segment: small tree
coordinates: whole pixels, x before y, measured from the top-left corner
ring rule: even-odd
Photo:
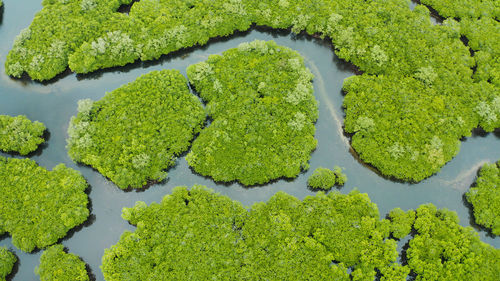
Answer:
[[[326,168],[320,167],[318,167],[309,178],[308,180],[308,184],[311,188],[316,189],[329,190],[335,185],[337,178],[335,174],[332,170]]]

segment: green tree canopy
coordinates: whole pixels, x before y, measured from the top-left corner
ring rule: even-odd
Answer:
[[[347,180],[347,176],[342,173],[342,168],[335,166],[333,171],[327,168],[321,167],[316,168],[311,176],[309,177],[307,182],[308,186],[314,189],[330,190],[334,185],[343,185]]]
[[[173,279],[206,280],[212,279],[223,280],[259,280],[272,276],[277,280],[351,280],[346,268],[351,267],[353,280],[373,280],[379,269],[385,277],[391,276],[392,280],[404,280],[409,271],[395,262],[397,258],[396,242],[389,238],[389,220],[380,220],[376,205],[370,202],[366,194],[355,192],[345,195],[335,192],[326,195],[320,192],[315,197],[307,197],[303,202],[280,191],[267,202],[257,203],[248,212],[242,205],[201,186],[194,186],[190,191],[185,187],[175,188],[172,194],[164,197],[161,203],[148,206],[143,202],[137,202],[134,208],[124,208],[122,217],[138,228],[133,232],[125,232],[118,243],[105,251],[102,268],[106,280],[169,280]]]
[[[240,203],[231,200],[227,197],[217,195],[200,186],[196,186],[191,190],[182,187],[174,189],[173,193],[164,197],[160,204],[154,203],[148,206],[143,202],[137,202],[134,208],[123,208],[122,217],[138,228],[133,232],[126,231],[121,237],[118,243],[105,251],[101,267],[106,280],[206,280],[210,279],[221,280],[227,280],[234,279],[244,264],[241,256],[245,251],[244,242],[239,231],[248,212]]]
[[[428,5],[435,9],[439,14],[445,17],[458,18],[476,18],[485,17],[500,18],[500,3],[496,0],[421,0],[421,3]]]
[[[313,174],[309,177],[307,182],[308,186],[314,189],[330,190],[335,184],[336,182],[336,177],[335,173],[331,170],[327,168],[321,167],[319,167],[314,170]]]
[[[262,184],[281,177],[292,178],[309,167],[310,154],[315,148],[318,142],[314,138],[315,128],[314,123],[318,117],[318,106],[313,94],[312,80],[313,76],[305,66],[302,57],[296,52],[272,42],[257,41],[240,44],[238,48],[227,50],[221,56],[213,55],[206,61],[188,67],[188,76],[190,81],[206,103],[206,111],[212,122],[193,143],[192,149],[186,158],[190,166],[198,173],[211,177],[215,180],[227,182],[236,180],[245,185]]]
[[[37,248],[44,248],[57,242],[60,238],[64,237],[69,230],[81,224],[87,219],[89,212],[87,207],[88,199],[85,190],[88,185],[80,173],[67,167],[63,164],[59,164],[50,171],[37,165],[35,161],[27,159],[0,158],[0,198],[0,234],[7,232],[12,236],[12,244],[25,252],[30,252]]]
[[[120,188],[141,188],[152,181],[161,181],[167,177],[165,170],[174,165],[176,157],[187,150],[195,134],[199,132],[204,123],[206,117],[200,101],[189,92],[186,79],[177,70],[164,70],[151,72],[138,78],[137,80],[108,93],[100,101],[82,100],[78,103],[78,115],[72,118],[68,130],[68,153],[73,160],[92,166],[105,176],[109,178]]]
[[[40,265],[35,269],[35,273],[40,276],[40,281],[88,281],[89,278],[85,263],[80,258],[74,254],[64,252],[64,245],[58,244],[59,245],[54,245],[46,249],[40,257]]]
[[[36,150],[40,144],[44,142],[43,135],[46,129],[43,123],[37,121],[33,122],[23,115],[13,117],[5,115],[0,115],[0,150],[7,152],[17,152],[22,155],[25,155]]]
[[[500,275],[500,251],[480,240],[478,234],[470,227],[460,227],[457,214],[445,209],[438,210],[435,206],[429,204],[420,206],[416,211],[416,219],[413,226],[417,234],[410,240],[407,255],[408,266],[417,276],[416,280],[436,281],[469,280],[497,280]]]
[[[377,277],[386,281],[406,280],[411,269],[417,280],[496,280],[500,273],[500,251],[480,241],[478,235],[472,228],[460,226],[456,213],[443,209],[439,210],[431,204],[421,206],[415,211],[392,210],[387,219],[380,219],[377,207],[367,196],[356,191],[343,195],[338,192],[322,193],[301,200],[280,191],[266,202],[257,203],[247,210],[242,205],[203,186],[195,186],[189,190],[185,187],[177,187],[159,203],[152,203],[149,207],[143,202],[137,202],[133,208],[123,208],[122,217],[138,228],[133,232],[125,231],[118,243],[105,251],[101,266],[106,280],[255,280],[270,278],[277,280],[373,280]],[[406,254],[400,254],[409,263],[405,265],[398,264],[397,240],[407,236],[412,233]]]
[[[13,267],[17,260],[16,256],[10,251],[6,248],[4,247],[0,247],[0,281],[5,281],[7,276],[11,273]],[[0,0],[0,4],[1,4],[1,0]]]
[[[500,161],[495,164],[485,164],[481,169],[475,186],[470,188],[466,195],[467,200],[472,204],[474,212],[474,217],[476,223],[492,230],[492,233],[496,235],[500,235]]]
[[[475,85],[463,83],[459,89],[453,85],[439,84],[435,83],[431,88],[414,77],[382,76],[364,75],[349,77],[344,84],[344,89],[347,93],[343,103],[346,109],[345,130],[350,133],[354,133],[351,145],[358,153],[362,160],[373,165],[385,175],[409,181],[417,182],[439,171],[444,164],[449,161],[459,152],[460,140],[463,136],[470,136],[471,129],[477,126],[480,118],[471,105],[473,96],[476,91]]]

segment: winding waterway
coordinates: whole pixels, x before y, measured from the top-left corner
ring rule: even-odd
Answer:
[[[34,15],[41,7],[41,0],[4,0],[5,8],[0,23],[0,114],[15,115],[23,114],[46,125],[50,134],[48,142],[32,158],[49,170],[60,162],[82,172],[90,185],[89,192],[92,208],[92,217],[85,225],[72,232],[62,242],[71,252],[77,254],[88,264],[96,280],[104,280],[99,267],[104,249],[116,243],[124,230],[134,230],[133,226],[121,219],[121,208],[133,206],[139,200],[149,203],[160,200],[176,186],[183,185],[203,184],[247,205],[266,200],[279,191],[284,191],[301,199],[315,193],[306,188],[306,182],[313,169],[319,166],[330,167],[338,165],[344,168],[349,180],[339,191],[346,194],[355,188],[368,194],[378,206],[382,217],[392,208],[399,207],[405,210],[415,208],[424,203],[432,203],[441,208],[447,208],[457,212],[463,226],[471,225],[469,210],[463,200],[463,195],[474,181],[479,168],[483,163],[497,161],[500,157],[500,133],[481,134],[477,133],[463,141],[460,153],[437,174],[417,184],[400,183],[383,178],[371,168],[358,161],[350,151],[349,140],[343,133],[342,125],[344,117],[342,106],[343,96],[341,90],[343,80],[355,74],[350,64],[340,61],[334,54],[330,43],[309,37],[295,36],[286,32],[272,32],[262,29],[256,29],[221,40],[214,40],[206,46],[183,51],[154,62],[142,63],[83,76],[68,73],[47,84],[9,78],[4,71],[5,58],[16,35],[32,21]],[[310,161],[311,169],[292,181],[281,180],[261,187],[245,188],[237,184],[227,185],[217,185],[211,180],[195,174],[190,170],[184,158],[179,158],[175,167],[169,170],[169,177],[166,182],[152,186],[144,191],[124,192],[91,168],[73,163],[67,154],[65,147],[69,120],[76,112],[78,100],[86,98],[97,100],[103,97],[105,93],[134,80],[139,76],[153,70],[166,69],[178,69],[185,75],[187,66],[204,60],[211,54],[218,54],[243,42],[256,40],[274,40],[279,44],[292,48],[305,57],[307,65],[315,75],[314,84],[316,97],[320,103],[320,112],[316,135],[318,146]],[[29,254],[23,253],[12,245],[10,237],[3,235],[0,239],[0,246],[6,246],[13,250],[20,260],[12,280],[38,280],[33,270],[39,263],[40,251]],[[500,248],[500,237],[491,237],[483,230],[476,228],[482,240]],[[13,156],[0,153],[4,157]]]

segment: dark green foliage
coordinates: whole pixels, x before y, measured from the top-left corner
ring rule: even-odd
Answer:
[[[475,51],[474,56],[477,66],[476,72],[474,74],[475,79],[479,81],[488,81],[497,86],[495,97],[500,97],[499,89],[500,85],[500,22],[490,18],[484,17],[478,20],[466,19],[460,20],[461,33],[467,37],[470,48]],[[498,108],[496,113],[500,115],[500,109]],[[497,123],[496,128],[500,127]]]
[[[175,157],[187,150],[194,135],[200,131],[205,119],[205,115],[200,101],[189,92],[186,79],[177,70],[155,71],[140,77],[135,81],[106,94],[101,100],[94,102],[90,100],[81,100],[78,105],[78,116],[72,118],[68,131],[68,152],[73,160],[92,166],[105,176],[111,179],[120,188],[141,188],[151,181],[160,181],[166,178],[167,174],[165,170],[175,164]]]
[[[272,197],[268,202],[255,204],[249,212],[238,203],[216,194],[202,186],[195,186],[189,191],[184,187],[178,187],[159,204],[153,203],[149,207],[143,202],[138,202],[134,208],[124,208],[122,217],[138,227],[135,232],[125,232],[118,243],[105,251],[102,268],[106,280],[261,280],[271,278],[275,280],[350,280],[346,267],[353,267],[352,280],[373,280],[378,269],[389,280],[404,280],[409,272],[408,268],[397,264],[396,242],[389,238],[390,225],[388,220],[380,221],[377,207],[368,199],[367,195],[356,192],[345,195],[335,192],[329,194],[319,193],[302,201],[281,192]]]
[[[329,169],[321,167],[316,168],[313,173],[308,179],[308,186],[314,189],[330,190],[334,185],[343,185],[347,180],[347,176],[342,173],[341,167],[335,166],[333,171]]]
[[[466,198],[473,206],[475,222],[480,225],[492,229],[492,233],[496,235],[500,235],[500,161],[496,164],[486,164],[480,169],[479,177],[476,182],[476,186],[471,188],[466,194]]]
[[[341,168],[338,166],[334,166],[334,167],[333,171],[336,177],[336,181],[337,185],[341,186],[345,184],[347,181],[347,175],[346,175],[342,172],[342,168]]]
[[[200,186],[195,186],[190,192],[185,188],[176,188],[171,195],[165,196],[160,204],[154,203],[148,207],[144,202],[137,202],[134,208],[124,208],[122,217],[138,227],[135,232],[125,232],[118,243],[105,251],[103,259],[102,269],[105,279],[109,281],[116,280],[120,281],[129,280],[212,280],[234,280],[243,264],[243,254],[246,252],[240,231],[247,212],[240,203],[231,200],[227,197],[219,196]]]
[[[40,281],[86,281],[90,279],[87,272],[85,263],[77,256],[71,253],[65,253],[63,245],[58,244],[47,248],[40,257],[40,266],[35,269],[35,273],[40,276]]]
[[[392,209],[389,214],[389,217],[391,221],[391,231],[394,238],[400,239],[406,236],[411,232],[413,224],[415,220],[415,211],[411,210],[405,212],[399,208]]]
[[[190,66],[187,71],[189,79],[206,103],[206,112],[213,120],[208,128],[204,129],[194,143],[191,151],[186,158],[188,163],[198,173],[211,177],[215,180],[228,182],[236,180],[245,185],[262,184],[281,177],[292,178],[307,169],[311,151],[315,149],[317,141],[314,137],[315,130],[314,123],[318,117],[318,106],[313,94],[312,80],[313,76],[303,63],[303,58],[296,52],[272,42],[255,41],[250,43],[243,43],[238,48],[227,50],[222,56],[213,55],[205,62]]]
[[[0,247],[0,281],[5,281],[7,276],[11,273],[13,267],[17,260],[16,256],[6,248],[4,247]],[[0,3],[1,5],[1,0]]]
[[[414,12],[410,11],[407,2],[402,0],[378,1],[362,1],[352,0],[340,1],[318,0],[305,1],[271,0],[256,1],[244,0],[217,0],[183,1],[179,0],[141,1],[134,3],[128,16],[115,12],[120,4],[130,3],[130,0],[120,0],[107,1],[101,0],[69,1],[65,4],[54,0],[45,0],[43,10],[38,14],[27,32],[23,32],[15,43],[6,63],[8,73],[16,76],[27,70],[34,79],[48,79],[56,74],[49,51],[60,45],[63,53],[58,60],[58,66],[69,60],[70,68],[77,72],[84,73],[102,68],[126,64],[138,59],[145,60],[157,59],[160,55],[198,44],[205,44],[209,38],[228,35],[237,30],[246,30],[254,23],[275,28],[291,28],[295,33],[305,29],[310,34],[318,33],[331,38],[340,57],[352,62],[368,73],[397,73],[401,75],[413,74],[417,69],[430,65],[437,65],[438,70],[445,70],[440,65],[455,66],[454,71],[468,67],[460,62],[470,56],[462,52],[465,48],[448,27],[431,26],[427,8],[420,6]],[[85,1],[95,5],[84,5]],[[65,69],[58,67],[59,72]],[[92,7],[85,10],[84,6]]]
[[[87,219],[89,212],[87,208],[88,198],[84,191],[87,187],[87,183],[80,173],[67,167],[63,164],[56,165],[51,172],[37,165],[34,161],[27,159],[7,159],[0,156],[0,195],[0,234],[7,232],[12,236],[12,243],[20,249],[26,252],[30,252],[37,248],[44,248],[55,243],[67,233],[72,228],[81,224]]]
[[[163,0],[159,1],[139,1],[133,5],[127,18],[113,15],[113,20],[104,23],[110,27],[101,31],[101,36],[83,43],[69,58],[69,65],[72,70],[78,73],[85,73],[94,71],[98,69],[127,64],[139,59],[144,60],[158,59],[162,54],[167,54],[180,49],[198,45],[205,45],[210,38],[229,35],[238,30],[246,30],[252,25],[252,16],[247,10],[248,2],[239,0],[200,0],[196,1],[174,0]]]
[[[479,120],[479,116],[470,105],[473,101],[474,92],[476,88],[471,84],[447,85],[435,82],[434,86],[429,87],[413,77],[381,76],[364,75],[350,77],[344,84],[344,90],[348,92],[343,103],[346,109],[345,130],[350,133],[355,133],[352,139],[352,147],[356,150],[363,161],[370,163],[386,175],[410,181],[419,181],[439,171],[442,166],[458,153],[460,145],[460,139],[464,136],[469,136],[472,128],[477,127]]]
[[[314,189],[330,190],[335,184],[336,182],[336,176],[334,172],[327,168],[319,167],[314,170],[313,174],[309,177],[307,182],[308,186]]]
[[[22,155],[25,155],[36,150],[40,144],[44,142],[43,134],[46,129],[43,123],[37,122],[39,121],[31,122],[26,116],[22,115],[14,117],[4,115],[0,115],[0,150],[7,152],[17,152]]]
[[[464,18],[471,17],[469,18],[492,17],[492,18],[496,17],[500,19],[500,2],[497,0],[420,0],[420,3],[428,5],[435,9],[439,14],[445,17],[458,18]]]
[[[68,67],[68,59],[84,42],[95,40],[111,27],[115,27],[118,22],[121,29],[127,27],[126,14],[114,13],[120,5],[130,3],[132,0],[42,0],[43,8],[35,17],[30,27],[23,30],[14,41],[12,50],[8,54],[6,62],[6,73],[15,77],[19,77],[26,71],[32,79],[43,81],[50,79],[62,72]]]
[[[500,251],[480,241],[476,232],[472,228],[459,226],[457,214],[444,209],[438,210],[432,204],[419,206],[418,211],[395,209],[389,213],[390,220],[380,220],[377,206],[369,200],[367,195],[354,191],[346,196],[334,191],[326,195],[322,192],[301,201],[280,191],[267,202],[256,203],[249,211],[227,197],[218,195],[202,186],[195,186],[189,191],[184,187],[175,188],[172,194],[165,197],[160,204],[153,203],[149,207],[143,202],[138,202],[134,208],[124,208],[122,217],[138,227],[135,232],[125,232],[118,243],[105,251],[102,268],[106,280],[263,280],[374,280],[379,271],[381,280],[405,280],[411,269],[416,275],[416,280],[497,280],[500,275]],[[399,239],[409,234],[412,229],[414,237],[410,240],[406,258],[409,264],[404,266],[397,263],[396,241],[390,235]],[[351,273],[347,274],[347,268],[353,269]]]
[[[306,197],[303,201],[281,192],[276,194],[266,203],[258,203],[253,206],[242,230],[247,248],[247,266],[243,268],[244,276],[250,276],[252,280],[262,280],[272,275],[277,280],[350,280],[345,268],[352,267],[352,280],[374,280],[376,273],[376,269],[386,273],[402,266],[395,264],[397,257],[396,242],[389,238],[389,222],[385,220],[380,221],[378,210],[375,204],[371,203],[367,195],[353,191],[347,196],[334,191],[326,195],[321,192],[313,197]],[[404,268],[398,277],[391,280],[404,280],[409,271]]]
[[[417,276],[416,280],[437,281],[474,280],[497,280],[500,275],[500,250],[496,249],[491,246],[480,241],[478,234],[470,227],[460,227],[456,213],[444,209],[438,210],[433,204],[419,206],[417,210],[414,228],[417,234],[409,243],[410,247],[407,251],[407,257],[408,265]]]

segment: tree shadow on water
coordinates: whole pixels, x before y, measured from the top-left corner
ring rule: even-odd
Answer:
[[[474,212],[474,206],[467,200],[467,196],[465,192],[462,196],[462,202],[467,209],[468,211],[468,218],[470,226],[474,228],[477,232],[481,232],[479,231],[485,232],[486,236],[493,239],[497,237],[496,235],[492,233],[492,229],[483,226],[478,224],[475,219]],[[479,169],[477,173],[476,179],[469,189],[470,191],[470,188],[476,187],[480,169]]]
[[[3,4],[0,8],[0,26],[3,22],[3,18],[4,8],[5,4]]]
[[[19,271],[20,265],[21,265],[21,261],[19,257],[14,253],[12,252],[15,256],[17,260],[16,261],[14,264],[12,269],[11,272],[7,275],[5,280],[8,281],[12,281],[15,276]]]

